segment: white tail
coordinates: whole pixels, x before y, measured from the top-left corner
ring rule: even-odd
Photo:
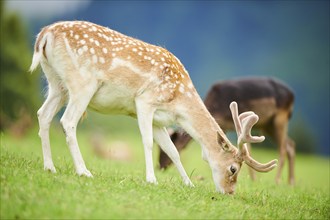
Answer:
[[[101,26],[87,22],[75,21],[73,22],[60,22],[43,28],[37,38],[33,60],[30,70],[33,71],[40,62],[49,84],[49,91],[47,99],[38,112],[39,123],[40,127],[39,134],[41,138],[44,160],[44,169],[56,172],[52,159],[49,138],[49,126],[55,114],[67,103],[66,109],[60,121],[66,134],[66,140],[73,158],[76,170],[79,175],[92,176],[86,167],[80,151],[76,137],[76,131],[77,123],[87,107],[103,113],[115,113],[129,115],[137,118],[143,142],[146,162],[146,178],[148,182],[156,183],[152,158],[153,139],[157,142],[173,161],[183,179],[184,183],[193,186],[180,161],[179,155],[168,134],[164,127],[176,122],[201,144],[204,157],[210,164],[217,190],[226,193],[233,193],[237,175],[242,162],[237,156],[239,152],[230,142],[207,110],[195,89],[187,72],[179,60],[166,49],[146,43]],[[233,165],[236,169],[235,174],[231,172]]]
[[[41,37],[40,34],[37,37],[37,38],[39,42],[36,42],[33,56],[32,61],[32,63],[29,69],[30,72],[33,72],[38,66],[39,65],[43,55],[43,52],[45,52],[45,48],[47,41],[48,34],[46,34]],[[50,42],[50,38],[48,41],[48,45]]]

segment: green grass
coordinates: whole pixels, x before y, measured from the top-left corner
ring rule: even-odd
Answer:
[[[27,136],[21,139],[17,139],[7,133],[1,133],[1,219],[12,219],[41,218],[52,219],[56,218],[75,219],[128,218],[139,219],[143,218],[156,219],[330,219],[329,182],[329,159],[310,155],[297,155],[296,166],[297,186],[291,187],[286,184],[287,170],[283,175],[283,183],[278,185],[274,184],[275,171],[265,174],[257,174],[258,179],[254,183],[250,180],[246,167],[241,171],[235,196],[216,194],[209,167],[201,158],[200,148],[195,143],[182,153],[182,161],[196,188],[190,188],[183,185],[178,173],[173,167],[164,172],[155,169],[159,185],[150,185],[145,182],[145,169],[141,139],[135,122],[126,118],[112,119],[103,124],[96,116],[95,123],[91,123],[89,118],[78,130],[78,139],[87,166],[94,175],[92,179],[79,177],[75,174],[71,157],[66,145],[64,136],[57,123],[51,132],[51,138],[53,158],[58,173],[54,174],[43,171],[43,165],[41,148],[36,129],[31,130]],[[104,160],[96,157],[90,147],[90,139],[93,132],[102,132],[107,141],[124,140],[130,145],[134,159],[128,162]],[[253,156],[262,161],[277,158],[277,152],[257,147],[253,151]],[[155,165],[157,161],[157,148],[155,148]],[[201,181],[200,176],[205,177]],[[109,123],[113,125],[103,125]]]

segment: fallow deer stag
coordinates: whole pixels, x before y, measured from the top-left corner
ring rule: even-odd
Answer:
[[[47,79],[49,88],[47,99],[38,111],[39,133],[42,145],[44,162],[44,169],[56,172],[51,155],[49,136],[49,128],[54,115],[67,103],[66,109],[60,121],[63,127],[66,137],[66,141],[72,155],[77,175],[92,177],[91,173],[86,167],[78,146],[76,135],[76,129],[79,120],[88,107],[99,112],[109,114],[111,113],[129,115],[137,118],[144,147],[146,170],[146,181],[150,183],[157,183],[154,171],[152,156],[153,139],[157,142],[173,161],[186,185],[193,186],[181,163],[179,155],[166,130],[165,126],[176,123],[186,130],[191,136],[201,144],[204,157],[208,162],[211,168],[216,189],[223,193],[233,193],[237,176],[243,161],[258,171],[266,172],[276,167],[276,159],[264,165],[254,161],[249,155],[244,145],[238,149],[233,146],[206,108],[194,87],[190,77],[178,58],[165,49],[124,35],[108,28],[84,21],[59,22],[43,28],[37,37],[30,71],[34,70],[40,63]],[[243,131],[247,131],[251,125],[250,120],[256,117],[248,117],[248,123],[243,122]],[[247,142],[256,140],[242,138]]]
[[[209,91],[204,102],[207,108],[216,121],[226,133],[235,129],[228,106],[234,99],[240,107],[240,112],[249,111],[255,112],[260,118],[258,122],[254,127],[273,139],[277,145],[280,153],[279,166],[276,177],[277,183],[280,179],[282,170],[286,155],[288,157],[289,165],[289,183],[294,184],[294,172],[295,142],[288,137],[287,131],[289,120],[293,111],[294,95],[291,89],[282,82],[274,78],[258,77],[250,77],[237,79],[221,81],[213,85]],[[180,130],[176,132],[170,132],[172,140],[179,152],[186,147],[192,138],[185,132]],[[165,169],[172,163],[167,155],[161,150],[159,159],[160,167]],[[252,169],[249,169],[251,178],[254,179],[254,173]]]

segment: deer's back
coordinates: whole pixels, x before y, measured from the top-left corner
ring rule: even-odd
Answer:
[[[43,53],[43,58],[41,64],[47,76],[54,73],[56,78],[60,80],[62,85],[76,93],[93,80],[97,80],[98,84],[98,88],[96,93],[90,103],[90,107],[98,111],[106,113],[110,113],[135,114],[134,100],[138,95],[149,93],[154,100],[149,101],[159,103],[168,103],[180,96],[185,96],[188,100],[197,94],[188,74],[181,62],[172,54],[164,48],[146,43],[142,41],[122,34],[111,29],[88,22],[82,21],[67,21],[53,24],[44,28],[38,36],[35,47],[35,53]]]
[[[289,113],[288,118],[291,114],[294,97],[293,93],[290,88],[280,81],[272,78],[244,78],[242,79],[224,81],[214,84],[208,93],[205,102],[206,106],[219,123],[224,129],[233,129],[233,125],[230,112],[228,106],[232,101],[236,101],[240,107],[240,112],[249,111],[253,111],[258,115],[260,119],[256,127],[261,126],[270,121],[278,112],[283,110]]]

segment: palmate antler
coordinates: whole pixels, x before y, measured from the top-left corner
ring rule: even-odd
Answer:
[[[239,153],[243,161],[249,166],[257,171],[262,172],[267,172],[271,170],[276,167],[277,161],[276,159],[269,162],[265,164],[260,163],[252,158],[249,153],[247,146],[247,143],[259,143],[265,140],[265,136],[252,136],[251,131],[252,127],[256,124],[259,118],[253,111],[244,112],[238,115],[238,107],[236,102],[232,102],[230,105],[230,108],[235,126],[238,138],[237,145],[239,149]]]

